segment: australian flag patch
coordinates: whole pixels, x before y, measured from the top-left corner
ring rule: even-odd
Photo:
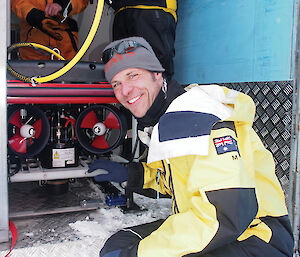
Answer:
[[[225,137],[215,138],[213,140],[214,144],[218,155],[223,154],[228,152],[237,151],[239,154],[239,150],[237,145],[237,141],[231,136],[223,136]]]

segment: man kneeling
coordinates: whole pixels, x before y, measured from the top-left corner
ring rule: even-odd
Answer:
[[[149,146],[147,162],[133,163],[126,166],[99,158],[90,167],[90,171],[100,168],[106,169],[108,174],[95,176],[96,181],[127,181],[127,187],[134,191],[150,188],[171,196],[173,214],[166,219],[121,230],[108,239],[100,253],[102,257],[132,256],[147,257],[181,256],[232,257],[268,256],[276,257],[293,255],[293,237],[282,190],[275,173],[275,167],[272,155],[265,148],[252,127],[255,111],[255,105],[249,96],[227,88],[215,85],[196,85],[185,91],[175,80],[167,83],[161,74],[164,70],[155,55],[151,47],[143,38],[131,37],[110,43],[103,52],[106,79],[111,83],[116,97],[123,106],[130,110],[137,119],[140,138]]]

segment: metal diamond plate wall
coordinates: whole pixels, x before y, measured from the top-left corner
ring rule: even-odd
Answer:
[[[294,83],[293,81],[281,81],[279,82],[262,82],[238,83],[222,84],[228,87],[247,94],[254,100],[256,107],[256,113],[253,127],[260,137],[267,149],[271,151],[274,157],[276,166],[276,173],[281,182],[285,192],[287,193],[289,170],[290,152],[292,120],[292,110]]]

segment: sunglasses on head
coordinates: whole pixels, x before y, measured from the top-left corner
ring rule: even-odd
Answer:
[[[133,40],[124,40],[126,41],[122,41],[115,46],[111,48],[105,50],[102,55],[102,62],[105,64],[110,61],[114,53],[115,52],[119,54],[123,54],[134,51],[137,47],[143,47],[149,51],[146,47],[139,43]]]

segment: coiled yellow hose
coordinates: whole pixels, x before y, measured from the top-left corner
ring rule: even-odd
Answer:
[[[26,82],[33,83],[31,84],[48,82],[54,80],[67,72],[79,61],[86,51],[90,45],[97,31],[101,18],[103,10],[104,2],[104,0],[98,0],[97,5],[95,16],[91,27],[87,37],[84,43],[76,55],[65,66],[59,70],[49,75],[42,77],[32,77],[30,78],[15,71],[8,65],[8,70],[13,73],[13,75],[17,77]],[[51,49],[47,47],[33,43],[30,44],[35,44],[36,46],[37,47],[52,53],[53,54],[59,58],[59,59],[64,60],[64,58]]]
[[[55,51],[50,48],[40,44],[35,43],[21,42],[20,43],[16,43],[8,47],[7,52],[8,53],[9,53],[15,49],[17,48],[24,47],[31,47],[39,49],[41,49],[52,54],[61,60],[65,60],[64,58]],[[12,75],[21,80],[26,82],[31,83],[32,82],[32,78],[26,76],[16,71],[10,66],[9,62],[7,62],[7,69]]]

